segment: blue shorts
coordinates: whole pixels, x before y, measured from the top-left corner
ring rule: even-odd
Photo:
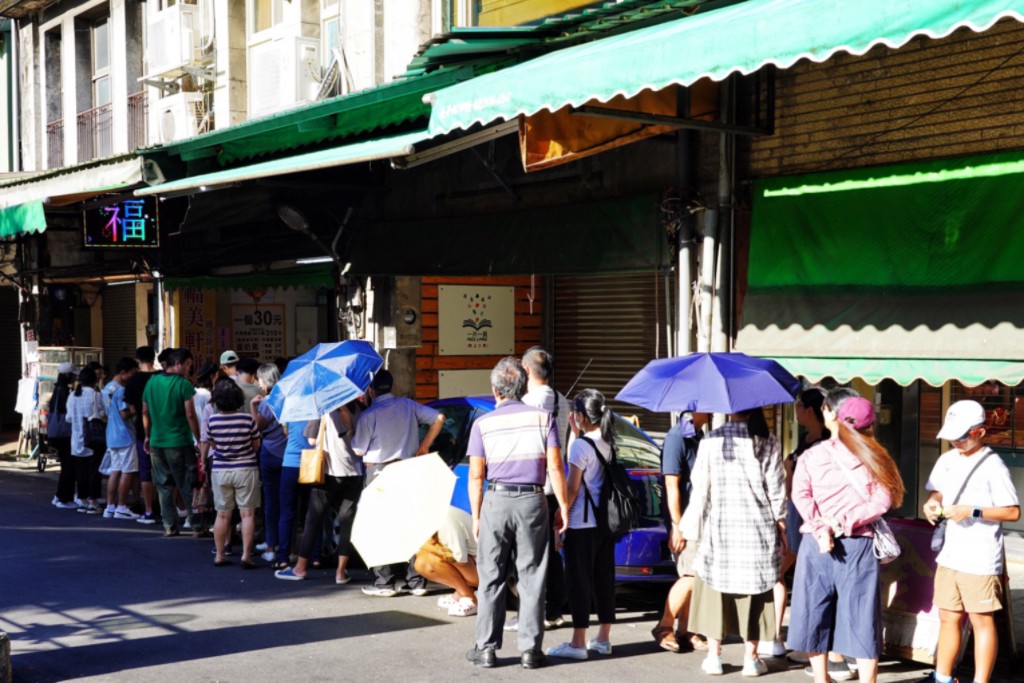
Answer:
[[[820,554],[815,538],[808,536],[801,542],[794,578],[787,645],[794,650],[816,653],[831,651],[855,658],[877,659],[880,653],[882,629],[880,604],[879,563],[873,554],[871,537],[837,538],[832,553]]]
[[[144,449],[144,440],[136,440],[137,449],[139,481],[145,483],[152,483],[152,476],[150,454]]]

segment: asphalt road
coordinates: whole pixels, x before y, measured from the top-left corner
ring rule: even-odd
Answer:
[[[244,572],[237,564],[215,569],[208,540],[161,537],[161,528],[60,510],[50,506],[57,475],[52,469],[41,475],[24,463],[1,462],[0,477],[0,626],[12,639],[14,681],[171,681],[346,681],[577,680],[610,681],[703,679],[699,655],[667,653],[655,647],[649,633],[664,593],[662,589],[622,590],[617,624],[612,629],[613,656],[581,662],[554,662],[544,669],[529,671],[520,668],[513,638],[499,653],[499,668],[475,670],[463,657],[472,643],[474,618],[451,618],[435,606],[439,589],[427,597],[369,598],[359,592],[368,574],[356,573],[356,582],[340,587],[333,583],[333,569],[315,570],[305,582],[277,581],[268,567]],[[927,670],[919,665],[883,662],[883,682],[919,680]],[[775,658],[767,681],[808,682],[800,667]],[[742,645],[725,645],[726,679],[739,679]],[[548,632],[545,646],[569,639],[569,629]]]

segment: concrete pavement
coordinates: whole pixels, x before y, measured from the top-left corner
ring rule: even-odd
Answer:
[[[159,527],[59,510],[50,506],[57,472],[37,473],[31,464],[7,461],[0,465],[0,543],[4,549],[0,566],[0,630],[11,635],[14,681],[228,681],[531,680],[702,680],[699,654],[676,655],[656,649],[649,635],[663,593],[659,590],[625,590],[620,596],[619,622],[613,627],[614,656],[581,662],[556,662],[542,670],[526,671],[519,666],[513,637],[499,654],[500,668],[476,670],[463,658],[472,641],[474,619],[450,618],[435,606],[438,591],[429,597],[369,598],[359,593],[369,574],[356,573],[357,582],[340,587],[333,584],[333,569],[314,571],[304,583],[275,580],[269,567],[245,572],[239,566],[213,567],[210,541],[186,537],[163,539]],[[928,669],[920,665],[884,661],[881,682],[918,680]],[[809,682],[800,667],[771,659],[769,681]],[[742,645],[728,644],[724,652],[727,679],[738,679]],[[569,638],[568,628],[547,633],[546,646]]]

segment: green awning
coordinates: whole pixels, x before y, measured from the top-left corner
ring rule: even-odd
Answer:
[[[855,378],[859,378],[874,386],[886,379],[893,380],[904,387],[918,380],[940,388],[945,382],[954,379],[967,386],[976,386],[991,380],[997,381],[1009,386],[1015,386],[1024,381],[1024,361],[1010,361],[966,359],[944,359],[940,361],[926,359],[836,358],[772,357],[795,375],[806,377],[809,381],[817,382],[826,377],[831,377],[841,383],[846,383]]]
[[[432,136],[544,110],[556,111],[568,105],[579,106],[593,99],[603,103],[621,94],[629,98],[644,90],[659,90],[673,84],[688,86],[705,77],[719,82],[734,73],[750,74],[770,64],[787,69],[802,58],[821,63],[840,51],[860,55],[879,44],[898,49],[915,36],[943,37],[964,26],[982,32],[1005,16],[1024,21],[1024,0],[903,0],[899,2],[852,2],[848,0],[749,0],[649,27],[560,50],[508,68],[442,89],[434,94],[429,131]]]
[[[970,385],[992,378],[1016,385],[1024,376],[1024,205],[1024,152],[1015,152],[756,181],[754,194],[747,287],[735,349],[752,355],[792,359],[792,369],[810,377],[889,377],[903,383],[919,379],[935,385],[954,378]]]
[[[168,277],[164,279],[164,285],[167,290],[177,290],[189,288],[202,289],[233,289],[240,290],[302,288],[318,288],[322,287],[333,289],[335,284],[331,264],[320,264],[308,267],[249,273],[238,275],[183,277]]]
[[[285,158],[188,177],[136,190],[135,195],[140,196],[199,190],[225,184],[376,160],[405,156],[415,151],[414,145],[428,138],[424,131],[365,141]]]
[[[46,222],[42,201],[34,201],[6,208],[0,210],[0,240],[7,240],[25,234],[46,231]]]

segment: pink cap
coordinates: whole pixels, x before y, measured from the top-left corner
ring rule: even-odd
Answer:
[[[852,397],[843,402],[838,411],[838,417],[841,423],[858,430],[871,426],[875,422],[876,416],[874,408],[871,402],[862,397]]]

